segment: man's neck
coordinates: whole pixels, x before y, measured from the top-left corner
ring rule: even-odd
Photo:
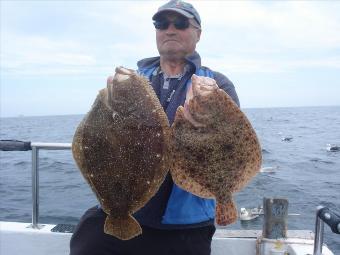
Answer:
[[[185,59],[168,59],[161,57],[160,59],[160,63],[161,69],[163,72],[169,76],[173,76],[182,73],[184,70],[184,66],[185,68],[186,63]]]

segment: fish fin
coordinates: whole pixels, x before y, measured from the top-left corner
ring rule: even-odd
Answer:
[[[141,234],[142,230],[139,224],[136,220],[136,219],[129,215],[123,218],[115,218],[109,215],[108,215],[105,221],[104,230],[105,233],[116,237],[122,240],[128,240],[133,238]]]
[[[232,198],[230,198],[225,202],[221,202],[217,201],[216,210],[216,223],[223,226],[234,223],[237,219],[237,210],[234,202]]]

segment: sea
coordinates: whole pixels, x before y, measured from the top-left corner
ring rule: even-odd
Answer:
[[[340,215],[340,151],[331,151],[327,150],[327,144],[340,146],[340,106],[328,107],[265,108],[249,109],[243,109],[256,131],[262,147],[263,159],[262,171],[242,190],[234,195],[237,207],[254,208],[262,205],[264,197],[269,198],[286,198],[289,202],[289,213],[298,215],[288,216],[288,229],[314,230],[316,209],[318,205],[326,206]],[[39,223],[55,223],[77,224],[84,211],[96,204],[97,200],[77,168],[74,161],[70,150],[58,151],[48,151],[40,150],[39,155],[40,197],[40,210]],[[0,151],[0,221],[9,221],[30,222],[32,207],[31,182],[31,152],[10,152]],[[82,119],[85,115],[66,115],[62,116],[17,117],[0,119],[0,139],[12,139],[36,142],[71,143],[75,130]],[[326,224],[324,241],[336,255],[340,255],[340,235],[333,234]],[[251,221],[243,222],[238,221],[234,224],[227,226],[226,229],[262,229],[263,215]]]

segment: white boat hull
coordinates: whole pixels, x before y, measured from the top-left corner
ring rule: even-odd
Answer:
[[[288,231],[289,238],[282,240],[261,239],[261,231],[249,230],[232,230],[218,229],[213,237],[212,250],[212,255],[267,255],[280,254],[284,255],[284,250],[290,255],[300,255],[313,254],[313,233],[310,231]],[[71,233],[50,232],[55,225],[44,224],[41,229],[32,229],[29,223],[7,222],[0,222],[0,255],[69,255],[69,245]],[[324,244],[323,249],[323,255],[334,255]]]

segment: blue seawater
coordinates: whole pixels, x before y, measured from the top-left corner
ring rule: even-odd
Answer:
[[[301,216],[288,216],[288,229],[306,229],[314,231],[315,213],[317,205],[324,205],[340,214],[340,152],[331,152],[326,149],[327,144],[333,144],[340,145],[340,106],[328,107],[271,108],[251,109],[243,109],[257,132],[263,150],[263,167],[271,167],[275,171],[260,173],[241,191],[234,195],[238,208],[242,207],[253,208],[262,204],[263,197],[276,197],[289,199],[289,213],[297,213]],[[39,156],[40,190],[40,223],[63,223],[76,224],[85,210],[98,202],[76,167],[70,151],[40,151]],[[31,152],[4,152],[0,151],[0,220],[27,222],[31,221],[32,200],[31,193]],[[71,142],[76,128],[84,116],[80,115],[59,116],[0,118],[0,139],[13,139],[36,142]],[[340,235],[334,235],[326,225],[325,230],[325,241],[335,254],[340,254]],[[263,218],[259,218],[245,223],[238,222],[226,227],[230,229],[261,229]]]

